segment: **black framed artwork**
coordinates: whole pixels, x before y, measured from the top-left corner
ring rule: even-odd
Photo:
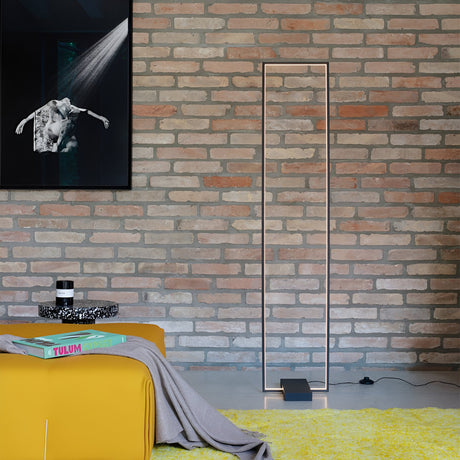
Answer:
[[[131,0],[1,0],[1,57],[0,187],[9,189],[76,188],[94,189],[99,188],[124,189],[131,187]]]

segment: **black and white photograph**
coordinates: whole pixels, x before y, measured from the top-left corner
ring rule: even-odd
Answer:
[[[100,188],[125,189],[131,187],[131,0],[1,0],[1,49],[0,188],[39,189]]]

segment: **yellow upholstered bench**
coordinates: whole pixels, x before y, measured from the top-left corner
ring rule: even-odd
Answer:
[[[76,460],[149,460],[154,440],[155,419],[154,388],[149,371],[143,363],[124,357],[108,355],[80,355],[46,360],[29,356],[0,353],[0,460]],[[107,323],[88,325],[45,323],[22,323],[18,324],[0,324],[0,334],[10,334],[23,337],[31,337],[62,333],[85,329],[93,329],[142,337],[155,343],[164,355],[164,331],[156,325],[128,323]]]

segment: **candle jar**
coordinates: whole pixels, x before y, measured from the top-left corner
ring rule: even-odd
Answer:
[[[56,305],[64,307],[71,306],[73,305],[74,293],[74,282],[69,280],[57,280],[56,283]]]

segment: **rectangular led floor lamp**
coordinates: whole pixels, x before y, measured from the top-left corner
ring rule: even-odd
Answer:
[[[262,201],[261,209],[262,227],[262,371],[263,391],[283,391],[285,401],[312,401],[312,392],[329,390],[329,251],[330,217],[329,208],[329,67],[327,62],[264,62],[263,66]]]

